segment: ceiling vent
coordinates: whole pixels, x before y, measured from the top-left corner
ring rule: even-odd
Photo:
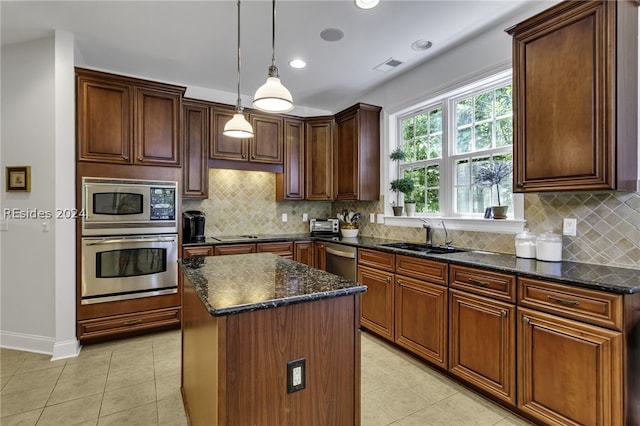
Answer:
[[[393,69],[402,64],[404,62],[397,59],[391,58],[389,58],[389,59],[378,65],[379,66],[374,67],[374,69],[382,72],[388,72]]]

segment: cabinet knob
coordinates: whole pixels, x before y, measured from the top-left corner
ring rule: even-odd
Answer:
[[[123,157],[127,162],[129,160],[129,156],[128,155],[124,155]]]
[[[508,310],[503,309],[500,313],[501,317],[507,317],[508,312],[506,311]]]
[[[525,186],[523,182],[517,182],[516,185],[519,188],[521,188]]]
[[[530,324],[530,319],[527,317],[525,315],[522,319],[522,322],[525,324]]]
[[[143,161],[143,156],[138,156],[138,161]]]
[[[251,156],[252,159],[256,159],[256,158],[255,154]]]
[[[391,283],[391,278],[389,277],[386,278],[387,282],[387,283]],[[400,284],[400,281],[397,282]]]

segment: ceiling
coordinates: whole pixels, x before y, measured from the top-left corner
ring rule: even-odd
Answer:
[[[382,0],[375,9],[359,10],[351,0],[298,1],[282,0],[277,2],[276,43],[276,60],[282,82],[292,92],[296,106],[331,112],[355,102],[366,92],[482,32],[523,9],[532,0],[412,1]],[[133,76],[226,92],[229,98],[236,91],[237,5],[236,1],[43,1],[4,1],[0,4],[2,45],[49,36],[53,30],[65,30],[74,33],[76,45],[76,64]],[[267,0],[244,0],[242,4],[242,70],[241,89],[244,99],[252,99],[253,93],[265,81],[271,58],[271,2]],[[341,41],[329,42],[320,39],[320,33],[327,28],[339,29],[345,34]],[[373,69],[390,58],[405,62],[387,73]],[[420,39],[432,41],[433,47],[421,52],[411,50],[411,43]],[[304,69],[292,69],[287,62],[295,57],[302,57],[309,65]]]

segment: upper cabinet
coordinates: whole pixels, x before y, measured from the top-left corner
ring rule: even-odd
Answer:
[[[183,196],[186,198],[208,198],[208,164],[207,160],[208,156],[209,136],[209,108],[207,103],[194,100],[190,100],[184,99],[183,104],[183,152],[184,156],[183,173]]]
[[[125,77],[94,71],[76,68],[77,84],[77,126],[78,160],[83,161],[108,163],[165,166],[181,166],[180,139],[181,100],[185,89],[181,87]]]
[[[333,117],[316,117],[318,118],[307,119],[305,123],[306,179],[305,185],[306,191],[306,199],[310,200],[329,201],[333,199],[333,156]]]
[[[276,200],[305,200],[305,126],[302,120],[287,118],[284,121],[284,168],[283,173],[276,173]]]
[[[507,30],[513,37],[514,107],[514,192],[524,192],[615,189],[620,190],[637,190],[637,163],[638,21],[637,3],[629,0],[609,1],[597,1],[563,2]]]
[[[283,143],[284,133],[282,116],[257,113],[244,113],[252,125],[254,132],[254,137],[250,139],[235,139],[223,135],[224,125],[232,118],[235,111],[233,107],[217,105],[211,108],[211,123],[212,129],[210,147],[210,158],[216,160],[226,160],[270,164],[283,164]]]
[[[359,103],[337,114],[335,118],[336,127],[334,147],[334,155],[333,180],[335,200],[379,200],[380,189],[380,107]]]

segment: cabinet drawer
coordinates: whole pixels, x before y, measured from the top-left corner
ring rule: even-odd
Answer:
[[[469,292],[515,303],[516,302],[515,283],[515,277],[511,275],[499,273],[456,265],[450,265],[450,275],[451,273],[450,287],[461,289]]]
[[[440,284],[446,286],[448,277],[447,264],[435,261],[407,256],[397,255],[396,258],[396,273],[404,275],[409,277],[426,280],[432,283]]]
[[[273,253],[286,258],[293,259],[293,242],[274,242],[270,243],[257,243],[257,253]]]
[[[372,267],[378,269],[393,272],[395,265],[395,255],[393,254],[379,251],[363,249],[358,249],[358,261],[359,265],[363,265]]]
[[[256,244],[234,244],[228,245],[215,246],[214,253],[216,256],[221,255],[245,254],[252,253],[256,253]]]
[[[600,326],[621,330],[623,322],[623,309],[622,296],[598,291],[574,287],[527,278],[519,278],[519,305],[533,308],[542,311],[556,314],[560,316]]]
[[[81,340],[111,336],[130,332],[180,324],[180,307],[173,307],[171,308],[114,316],[82,321],[78,322],[78,339]]]
[[[212,246],[201,246],[199,247],[184,247],[182,250],[182,258],[185,259],[198,256],[214,256],[214,251]]]

